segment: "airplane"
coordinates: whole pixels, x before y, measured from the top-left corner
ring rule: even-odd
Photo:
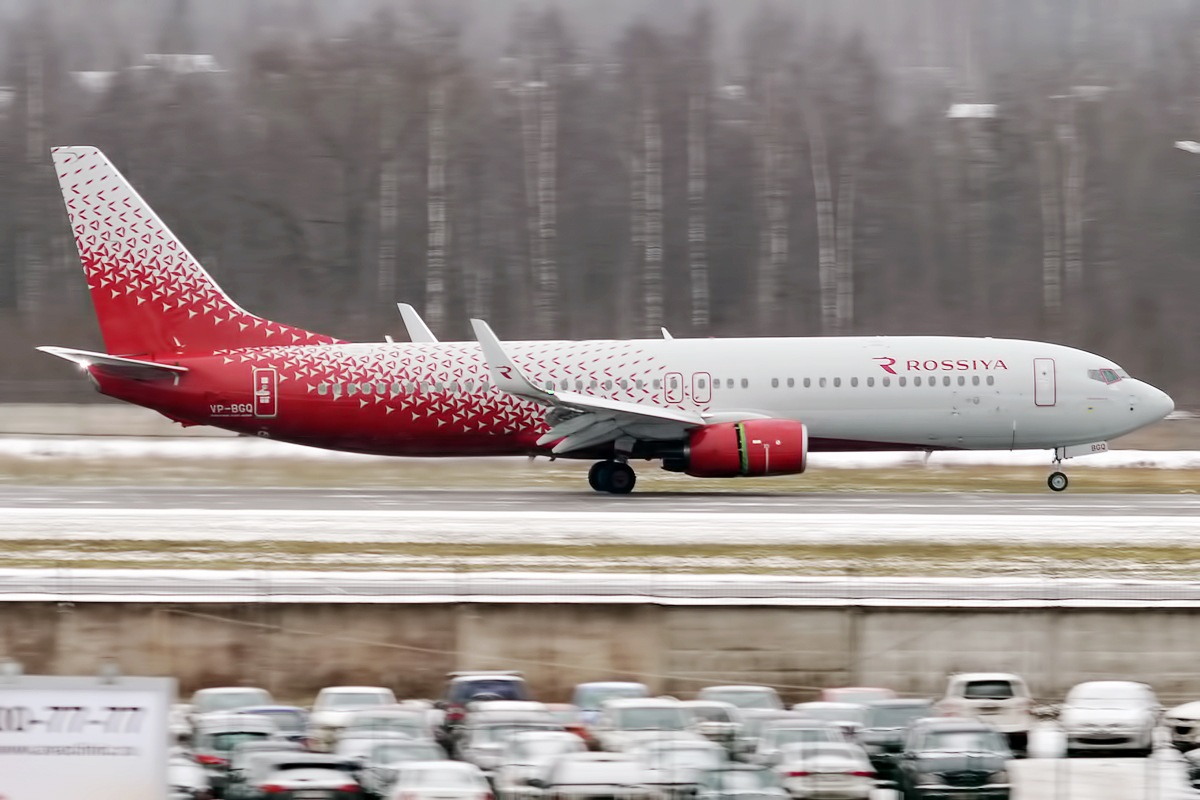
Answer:
[[[399,305],[412,342],[354,343],[254,316],[230,299],[104,155],[93,146],[54,147],[53,159],[107,353],[48,346],[38,349],[78,364],[101,393],[155,410],[184,425],[209,425],[243,434],[328,449],[398,456],[473,456],[532,455],[595,460],[587,480],[596,491],[626,495],[637,481],[629,461],[656,460],[667,470],[710,478],[801,474],[811,451],[1055,449],[1049,488],[1062,492],[1069,480],[1056,466],[1065,458],[1106,451],[1107,441],[1160,420],[1174,409],[1172,398],[1101,356],[1055,344],[1017,340],[936,336],[677,339],[664,330],[662,340],[502,341],[483,320],[471,320],[476,342],[439,342],[411,306]]]

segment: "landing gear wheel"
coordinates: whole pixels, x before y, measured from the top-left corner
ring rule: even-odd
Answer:
[[[1052,473],[1047,479],[1047,483],[1050,489],[1056,492],[1061,492],[1067,489],[1069,483],[1068,478],[1062,471],[1057,471]]]
[[[593,490],[600,492],[610,491],[608,487],[608,477],[611,473],[611,468],[615,462],[607,461],[601,461],[595,463],[590,469],[588,475],[588,483]]]
[[[606,490],[614,494],[627,494],[632,491],[636,482],[634,470],[625,463],[613,462],[606,475],[607,481]]]

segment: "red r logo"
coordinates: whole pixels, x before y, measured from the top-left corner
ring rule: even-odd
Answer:
[[[512,380],[511,367],[507,366],[502,366],[497,369],[503,376],[507,380]]]
[[[892,367],[896,362],[895,358],[885,357],[875,357],[874,360],[885,362],[879,365],[887,372],[893,375],[897,374]]]

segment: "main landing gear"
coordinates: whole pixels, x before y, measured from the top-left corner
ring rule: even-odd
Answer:
[[[636,477],[633,469],[624,462],[610,460],[598,462],[589,469],[588,478],[589,485],[596,491],[617,494],[627,494],[631,492],[636,482]]]

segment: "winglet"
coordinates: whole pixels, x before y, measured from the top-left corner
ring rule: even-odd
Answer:
[[[670,333],[665,327],[661,327],[660,329],[664,340],[670,340],[674,338]]]
[[[488,324],[484,320],[472,319],[471,325],[482,350],[493,384],[503,392],[549,404],[553,403],[554,392],[537,388],[517,365],[513,362]]]
[[[412,305],[405,303],[396,303],[401,315],[410,339],[414,343],[435,343],[439,341]]]

